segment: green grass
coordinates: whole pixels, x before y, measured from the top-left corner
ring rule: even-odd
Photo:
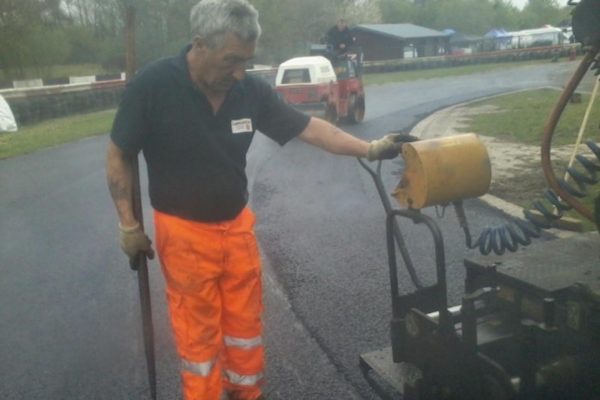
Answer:
[[[512,62],[481,64],[457,67],[440,68],[382,73],[371,73],[363,75],[363,81],[365,85],[380,85],[397,82],[411,81],[421,79],[428,79],[445,77],[466,75],[494,70],[513,68],[551,62],[548,60],[533,60],[535,61]]]
[[[468,131],[477,132],[483,135],[496,137],[514,142],[537,145],[541,143],[542,134],[548,115],[556,104],[561,94],[559,90],[547,89],[528,91],[502,96],[479,102],[471,103],[468,107],[492,106],[496,112],[475,114],[468,124]],[[582,93],[582,101],[578,103],[569,103],[561,116],[552,141],[553,145],[573,144],[576,139],[590,96]],[[596,102],[589,116],[587,132],[599,132],[592,127],[600,120],[600,108]],[[596,136],[591,139],[598,139]]]
[[[110,129],[113,121],[116,110],[109,110],[84,114],[54,119],[37,124],[20,128],[18,132],[0,133],[0,159],[16,156],[83,138],[107,133]]]
[[[500,96],[495,98],[470,104],[469,107],[491,106],[496,111],[489,113],[476,113],[463,129],[466,132],[476,132],[481,135],[495,137],[512,142],[534,145],[540,145],[544,127],[549,114],[556,104],[561,94],[559,90],[547,89],[541,89]],[[582,94],[581,103],[569,103],[562,114],[552,139],[552,145],[556,146],[575,143],[591,95]],[[598,142],[600,134],[598,123],[600,119],[600,108],[597,98],[589,116],[586,133],[584,141],[588,139]],[[588,188],[588,193],[586,197],[579,200],[590,210],[594,210],[593,199],[600,194],[600,184]],[[565,215],[582,221],[583,229],[587,231],[595,230],[595,225],[574,211],[570,211]],[[566,162],[555,160],[553,166],[558,178],[563,178],[566,166]],[[534,200],[542,200],[542,195],[541,191],[538,197],[523,201],[515,200],[519,206],[529,208]],[[513,181],[512,185],[529,185],[526,178],[521,182]],[[528,187],[521,187],[522,193],[528,193]],[[596,161],[593,157],[589,156],[588,159]]]

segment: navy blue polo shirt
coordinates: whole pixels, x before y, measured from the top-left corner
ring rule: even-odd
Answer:
[[[142,69],[127,86],[113,124],[111,139],[126,154],[134,155],[142,150],[147,163],[151,204],[156,210],[191,220],[213,222],[234,219],[248,202],[246,168],[246,155],[256,129],[282,145],[302,132],[308,124],[309,117],[283,103],[269,85],[261,79],[248,75],[230,89],[219,111],[215,115],[205,95],[195,87],[189,75],[186,59],[186,55],[191,46],[187,46],[178,56],[159,60]]]

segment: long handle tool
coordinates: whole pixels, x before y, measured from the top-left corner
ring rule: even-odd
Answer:
[[[156,371],[154,345],[154,333],[152,317],[151,298],[147,263],[147,259],[145,253],[139,253],[130,263],[131,268],[137,272],[141,310],[142,322],[144,345],[149,384],[152,400],[157,400],[156,387]],[[137,160],[136,158],[133,167],[133,176],[134,180],[133,193],[134,214],[143,229],[143,218],[140,192],[139,169]]]
[[[139,253],[130,263],[131,268],[137,272],[141,311],[144,346],[147,370],[151,396],[152,400],[157,400],[156,370],[154,346],[154,332],[152,318],[151,298],[147,263],[147,259],[145,253]],[[132,5],[128,5],[126,9],[126,45],[127,51],[126,56],[127,72],[126,76],[128,81],[132,78],[135,72],[135,9]],[[136,156],[132,164],[132,176],[133,180],[132,197],[134,215],[142,228],[144,229],[139,172],[138,160]]]

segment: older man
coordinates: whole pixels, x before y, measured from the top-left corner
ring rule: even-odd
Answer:
[[[283,103],[266,83],[245,74],[245,66],[253,57],[261,31],[256,10],[245,0],[202,0],[191,10],[192,43],[184,48],[179,55],[154,62],[141,70],[127,87],[115,119],[108,148],[106,165],[109,188],[118,212],[121,247],[130,258],[141,252],[153,257],[151,242],[134,217],[132,203],[132,164],[139,151],[143,151],[148,170],[150,199],[153,208],[157,248],[166,283],[166,292],[176,345],[182,364],[183,391],[186,400],[219,400],[224,388],[231,399],[260,399],[264,365],[261,317],[262,306],[261,269],[257,244],[253,229],[255,218],[247,203],[246,153],[256,130],[283,145],[295,137],[333,153],[377,159],[396,157],[400,149],[399,137],[390,135],[369,144],[320,119],[308,117]]]

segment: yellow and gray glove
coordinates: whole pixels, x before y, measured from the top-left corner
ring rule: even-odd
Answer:
[[[149,259],[154,259],[154,251],[151,246],[152,242],[142,229],[140,224],[136,222],[136,225],[129,227],[124,227],[119,223],[120,239],[121,249],[128,255],[130,260],[133,260],[141,252],[145,253]]]
[[[403,143],[416,141],[419,138],[406,134],[388,134],[379,139],[371,141],[367,153],[367,159],[371,161],[389,159],[395,158],[401,151]]]

